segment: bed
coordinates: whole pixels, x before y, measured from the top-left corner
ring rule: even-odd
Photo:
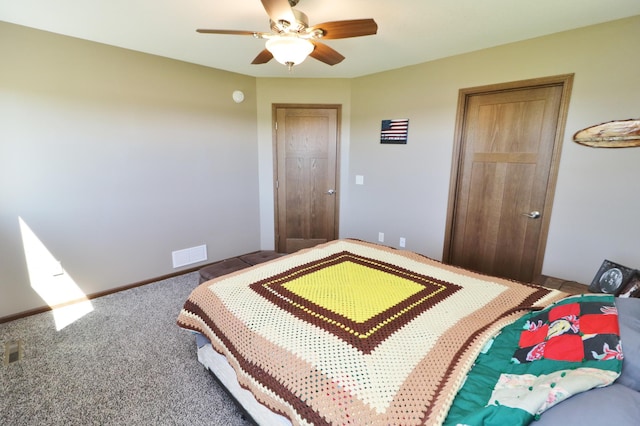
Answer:
[[[635,299],[621,300],[605,294],[568,295],[559,291],[480,274],[435,261],[418,254],[355,240],[337,240],[208,281],[197,287],[186,300],[177,320],[179,326],[196,334],[198,358],[219,379],[257,424],[308,425],[334,424],[463,425],[571,424],[583,410],[588,420],[630,425],[640,417],[640,366],[627,353],[640,353],[640,307]],[[583,420],[576,424],[600,424]]]

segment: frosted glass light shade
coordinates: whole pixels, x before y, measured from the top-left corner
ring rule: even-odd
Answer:
[[[274,58],[281,64],[289,66],[297,65],[304,61],[309,54],[313,51],[314,47],[310,41],[296,37],[284,36],[269,39],[266,43],[266,49],[273,54]]]

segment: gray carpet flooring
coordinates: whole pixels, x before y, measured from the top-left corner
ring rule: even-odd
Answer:
[[[51,311],[0,325],[0,344],[19,339],[24,343],[23,360],[6,365],[0,364],[0,425],[248,425],[239,409],[211,375],[198,363],[193,335],[175,325],[177,316],[190,291],[198,285],[198,273],[194,272],[92,300],[94,311],[57,332]]]

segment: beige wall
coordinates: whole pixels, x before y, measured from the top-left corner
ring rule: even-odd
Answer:
[[[46,305],[42,298],[31,288],[18,220],[20,216],[86,295],[174,272],[171,251],[207,243],[209,262],[259,249],[258,162],[256,146],[256,79],[7,24],[0,24],[0,242],[0,317]],[[230,95],[236,88],[245,91],[246,101],[236,105]],[[44,261],[39,271],[51,267]]]
[[[442,255],[458,90],[467,87],[575,72],[574,84],[543,273],[588,283],[604,257],[640,268],[637,186],[640,149],[605,150],[582,147],[570,141],[574,131],[600,122],[639,116],[638,103],[640,58],[636,53],[640,32],[640,17],[623,20],[354,79],[257,79],[1,23],[0,28],[0,173],[0,317],[45,305],[30,285],[18,220],[22,218],[87,295],[172,272],[171,252],[175,250],[207,243],[210,261],[273,246],[273,159],[271,113],[272,103],[342,104],[343,108],[341,137],[340,236],[375,241],[379,231],[386,233],[386,243],[397,247],[398,237],[406,237],[408,248],[439,259]],[[379,145],[380,120],[389,118],[410,118],[409,143],[405,146]],[[244,90],[246,101],[237,105],[230,100],[232,90]],[[357,174],[365,176],[363,186],[353,184]]]
[[[350,202],[343,204],[342,235],[374,241],[380,231],[385,232],[386,242],[397,247],[399,237],[406,237],[408,248],[438,259],[442,257],[458,92],[462,88],[575,72],[573,91],[569,110],[543,273],[585,283],[589,283],[604,258],[640,269],[638,242],[640,238],[638,184],[639,178],[640,148],[612,150],[588,148],[572,142],[571,138],[576,131],[594,124],[617,119],[640,117],[640,56],[636,53],[640,34],[640,16],[623,20],[485,50],[355,79],[352,84],[352,102],[349,175]],[[381,145],[377,142],[381,119],[410,118],[409,139],[407,146]],[[365,186],[354,185],[353,179],[356,174],[364,175]]]

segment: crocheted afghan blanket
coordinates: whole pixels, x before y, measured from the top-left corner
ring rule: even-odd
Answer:
[[[225,355],[236,372],[241,385],[251,391],[260,402],[289,418],[293,424],[352,424],[385,425],[442,424],[456,394],[485,343],[503,327],[515,321],[531,309],[540,309],[565,296],[560,292],[479,274],[444,264],[417,254],[353,240],[337,240],[203,283],[190,295],[178,317],[178,326],[205,334],[216,350]]]

